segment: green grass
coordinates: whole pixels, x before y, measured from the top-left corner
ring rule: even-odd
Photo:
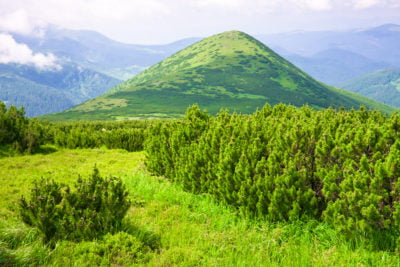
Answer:
[[[124,150],[90,149],[78,149],[76,150],[60,150],[50,154],[41,154],[11,157],[0,157],[0,181],[1,187],[0,210],[0,218],[6,218],[15,213],[17,200],[21,197],[22,194],[26,195],[32,186],[33,181],[38,180],[42,177],[46,178],[50,178],[67,183],[72,183],[76,181],[78,175],[87,176],[91,173],[95,164],[101,171],[102,175],[107,176],[111,175],[118,176],[132,175],[136,169],[141,167],[142,161],[144,157],[143,153],[129,153]]]
[[[0,223],[0,265],[92,266],[105,265],[128,266],[134,264],[141,266],[399,266],[399,256],[396,252],[372,251],[361,242],[350,242],[327,225],[315,221],[305,222],[272,224],[239,217],[228,207],[214,202],[212,198],[205,195],[195,195],[183,191],[179,185],[173,184],[163,178],[153,177],[146,173],[143,167],[144,153],[130,153],[120,150],[93,149],[95,150],[61,150],[51,154],[44,155],[22,156],[0,159],[1,194],[0,201],[1,212]],[[38,232],[25,226],[19,221],[15,207],[19,194],[26,194],[36,178],[51,176],[60,181],[71,183],[75,180],[78,174],[85,176],[91,172],[95,162],[104,176],[111,174],[123,177],[134,203],[125,220],[125,234],[112,235],[100,240],[75,243],[66,241],[58,243],[55,249],[51,250],[40,243]]]

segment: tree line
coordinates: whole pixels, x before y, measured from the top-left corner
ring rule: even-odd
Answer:
[[[130,151],[139,151],[143,149],[143,144],[147,134],[147,130],[152,123],[149,121],[142,121],[138,120],[132,121],[111,121],[107,122],[103,121],[96,121],[92,122],[84,121],[65,123],[60,122],[56,123],[26,118],[24,107],[18,108],[12,105],[8,107],[2,102],[0,102],[0,149],[14,151],[18,153],[26,153],[30,154],[38,151],[41,145],[50,144],[63,148],[68,148],[72,149],[79,148],[85,148],[106,147],[110,149],[118,148]]]

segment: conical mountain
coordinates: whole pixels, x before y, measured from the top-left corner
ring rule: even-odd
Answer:
[[[114,88],[106,94],[64,112],[47,116],[48,119],[112,119],[158,117],[178,117],[183,114],[188,106],[196,103],[209,112],[214,114],[223,108],[243,113],[250,113],[267,103],[272,104],[285,103],[300,106],[307,104],[317,109],[331,106],[335,107],[358,108],[362,103],[368,107],[389,111],[390,107],[353,93],[327,86],[315,80],[254,38],[242,32],[236,31],[230,31],[209,37],[175,54],[144,71],[138,75]]]

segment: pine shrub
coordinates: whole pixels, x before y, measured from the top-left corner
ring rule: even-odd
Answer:
[[[130,205],[126,188],[120,179],[114,177],[104,178],[101,177],[97,168],[95,167],[90,179],[83,179],[79,177],[73,189],[68,186],[49,179],[42,179],[36,183],[31,192],[29,201],[22,197],[19,203],[21,217],[24,222],[29,225],[37,228],[42,234],[45,243],[54,243],[54,241],[66,239],[75,241],[86,240],[90,240],[104,234],[118,230],[127,211]]]
[[[246,216],[262,218],[272,221],[293,221],[301,219],[314,219],[326,221],[344,233],[362,236],[376,236],[376,233],[391,232],[394,238],[399,237],[400,215],[400,114],[387,115],[376,111],[369,111],[364,108],[349,111],[329,109],[316,111],[308,107],[298,108],[281,104],[273,107],[268,105],[251,115],[230,114],[224,109],[213,118],[201,111],[197,105],[189,108],[184,119],[155,124],[150,128],[146,144],[147,158],[146,166],[152,172],[182,184],[185,189],[197,193],[211,194],[221,201],[235,207],[238,212]]]

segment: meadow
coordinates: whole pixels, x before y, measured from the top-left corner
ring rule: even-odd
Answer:
[[[71,150],[54,147],[52,153],[0,158],[1,195],[0,200],[0,265],[5,266],[101,266],[128,266],[132,265],[143,266],[399,266],[399,254],[395,251],[372,250],[362,239],[350,241],[327,224],[311,220],[306,222],[297,221],[273,223],[239,216],[231,207],[218,203],[208,194],[195,195],[184,191],[179,184],[172,183],[167,179],[150,175],[144,166],[145,152],[128,152],[124,150],[112,150],[104,148]],[[29,193],[34,181],[43,177],[50,177],[72,185],[78,175],[84,177],[90,174],[95,163],[103,176],[111,175],[121,177],[126,185],[133,203],[124,221],[124,230],[95,240],[76,243],[69,241],[59,241],[53,250],[42,243],[38,231],[23,224],[20,219],[16,208],[19,197]]]

